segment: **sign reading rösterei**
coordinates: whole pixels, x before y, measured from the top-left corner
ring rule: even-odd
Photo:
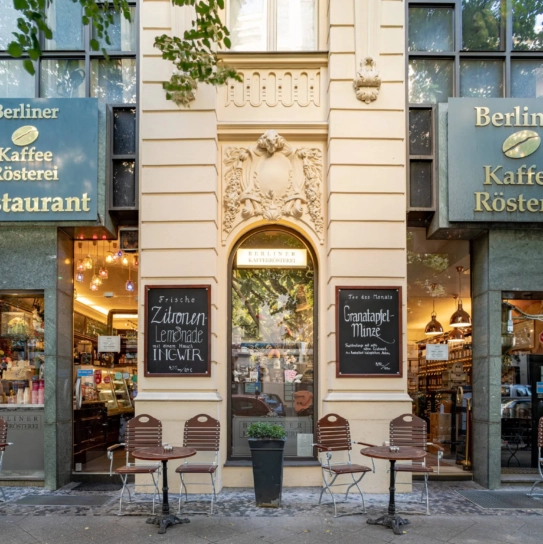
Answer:
[[[96,99],[74,99],[0,99],[0,221],[85,221],[97,219],[98,108]]]
[[[498,99],[450,98],[448,108],[448,163],[449,221],[483,222],[536,222],[543,220],[543,148],[540,144],[543,131],[543,102],[539,99]]]

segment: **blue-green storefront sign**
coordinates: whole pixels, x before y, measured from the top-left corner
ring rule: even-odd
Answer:
[[[0,221],[93,221],[97,219],[98,149],[98,104],[96,99],[4,99],[0,100]]]
[[[543,135],[543,101],[536,99],[492,99],[450,98],[448,104],[448,209],[450,222],[543,222],[543,147],[540,142]]]

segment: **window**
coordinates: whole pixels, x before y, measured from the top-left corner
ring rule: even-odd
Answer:
[[[285,456],[292,458],[313,458],[313,435],[315,411],[316,380],[314,372],[317,367],[314,348],[315,330],[315,270],[312,255],[305,243],[287,230],[267,229],[250,234],[234,252],[231,279],[231,325],[230,420],[231,430],[230,457],[235,458],[246,458],[250,456],[245,430],[249,424],[259,421],[269,421],[284,426],[289,438],[286,443]]]
[[[317,49],[317,0],[231,0],[230,5],[230,11],[229,15],[232,44],[232,50],[237,51],[312,51]]]
[[[410,209],[434,211],[434,184],[435,160],[431,151],[434,127],[433,105],[446,102],[449,97],[476,97],[483,98],[506,97],[538,98],[543,96],[543,3],[527,3],[521,0],[459,0],[430,2],[418,0],[408,3],[408,98],[410,105],[409,167]],[[420,144],[425,142],[424,149],[420,152]],[[412,148],[418,146],[418,151]]]
[[[24,69],[22,60],[11,58],[5,50],[13,38],[12,33],[17,30],[17,19],[20,15],[12,6],[12,0],[0,0],[0,98],[27,98],[36,97],[55,98],[96,97],[99,101],[107,103],[136,103],[136,7],[131,8],[132,21],[128,21],[119,14],[114,14],[114,24],[109,28],[110,44],[101,43],[108,51],[110,55],[109,59],[105,59],[102,51],[93,51],[90,47],[90,38],[96,38],[93,28],[81,24],[82,9],[81,5],[70,0],[56,0],[47,8],[48,20],[54,36],[49,40],[42,36],[42,57],[35,63],[36,75],[31,77]]]

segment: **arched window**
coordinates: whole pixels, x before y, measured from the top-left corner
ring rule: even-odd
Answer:
[[[276,228],[259,230],[248,235],[238,244],[232,255],[231,278],[230,339],[231,343],[230,370],[231,383],[229,409],[231,425],[230,458],[250,457],[245,428],[255,421],[268,421],[284,425],[288,435],[284,456],[292,458],[312,458],[316,384],[316,296],[316,274],[314,258],[309,246],[292,231]]]

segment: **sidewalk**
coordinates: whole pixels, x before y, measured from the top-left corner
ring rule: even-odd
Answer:
[[[534,544],[543,542],[543,501],[535,501],[542,508],[530,509],[485,509],[464,498],[457,490],[482,489],[471,482],[446,483],[434,482],[430,490],[432,516],[414,514],[421,509],[418,493],[397,495],[397,508],[405,512],[411,523],[405,527],[406,534],[397,537],[390,529],[365,524],[368,517],[377,517],[386,511],[388,495],[365,495],[369,514],[334,519],[331,504],[316,505],[319,493],[317,488],[285,488],[282,509],[257,509],[250,489],[226,489],[219,493],[216,516],[189,515],[190,524],[169,528],[165,535],[158,535],[156,527],[145,524],[150,508],[147,496],[137,495],[137,501],[126,509],[128,515],[118,518],[118,492],[75,491],[72,484],[52,494],[40,488],[5,488],[9,502],[0,504],[0,544],[85,544],[95,542],[118,544],[136,544],[181,542],[185,544],[208,544],[213,541],[222,544],[288,543],[297,544],[380,544],[386,542],[402,542],[406,544],[436,544],[446,542],[454,544],[488,544],[493,543]],[[79,497],[97,495],[109,497],[103,506],[31,506],[16,504],[19,499],[28,495],[60,496],[77,503]],[[357,512],[361,503],[353,497],[345,504],[339,505],[342,511]],[[189,505],[191,510],[206,509],[208,504],[200,501]],[[530,488],[513,487],[514,491],[526,491]],[[172,499],[172,509],[178,506]]]

